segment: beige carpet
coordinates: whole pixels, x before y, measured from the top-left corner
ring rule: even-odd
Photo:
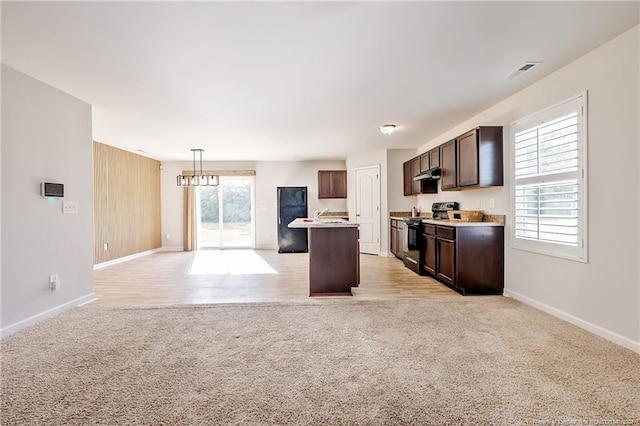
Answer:
[[[89,305],[74,310],[2,340],[0,425],[132,424],[197,425],[207,424],[452,425],[565,425],[638,424],[640,420],[640,356],[511,299],[499,297],[462,297],[454,300],[409,300],[387,301],[323,300],[315,303],[247,304],[153,308],[109,308]]]

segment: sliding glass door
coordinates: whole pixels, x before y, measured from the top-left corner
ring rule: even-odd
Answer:
[[[252,248],[254,243],[254,209],[253,204],[254,176],[221,176],[219,187],[197,187],[198,219],[198,248]]]

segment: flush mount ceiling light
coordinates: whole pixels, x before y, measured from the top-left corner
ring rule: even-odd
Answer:
[[[219,183],[219,176],[215,175],[207,175],[203,174],[202,161],[202,157],[203,149],[191,149],[193,156],[193,173],[189,175],[184,175],[182,174],[177,176],[177,186],[217,186]],[[196,169],[196,152],[200,153],[199,154],[199,158],[200,172],[201,173],[197,174]]]
[[[393,133],[396,127],[396,125],[392,124],[385,124],[380,126],[379,125],[379,129],[382,134],[387,135]]]

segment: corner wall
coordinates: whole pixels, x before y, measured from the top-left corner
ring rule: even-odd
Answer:
[[[435,201],[447,200],[460,201],[462,209],[480,208],[491,213],[507,215],[505,250],[505,293],[640,353],[640,272],[638,268],[640,253],[640,177],[638,165],[640,138],[640,86],[639,27],[637,26],[527,88],[452,129],[440,137],[420,147],[417,152],[424,152],[478,125],[503,125],[505,130],[505,187],[455,192],[441,192],[435,196],[420,196],[421,207],[425,208]],[[512,228],[510,123],[516,120],[562,101],[585,90],[588,94],[588,238],[589,264],[512,249],[510,243]],[[491,199],[495,199],[495,209],[488,209]]]
[[[92,154],[91,106],[84,102],[2,64],[2,211],[1,262],[2,266],[1,297],[1,335],[7,335],[71,307],[93,299]],[[40,184],[44,181],[64,183],[64,200],[78,202],[78,214],[62,214],[62,198],[47,199],[40,196]],[[53,291],[48,288],[50,274],[58,274],[61,286],[59,290]]]

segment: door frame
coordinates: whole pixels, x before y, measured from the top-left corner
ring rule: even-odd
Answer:
[[[377,253],[364,253],[380,256],[381,254],[381,171],[380,173],[381,168],[380,164],[371,164],[373,165],[362,166],[354,168],[354,180],[355,194],[354,201],[355,221],[358,222],[358,200],[359,194],[358,175],[358,171],[369,169],[375,169],[377,177],[377,186],[376,184],[377,196],[376,211],[373,225],[374,235],[377,241]]]

